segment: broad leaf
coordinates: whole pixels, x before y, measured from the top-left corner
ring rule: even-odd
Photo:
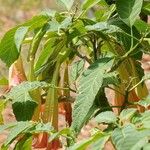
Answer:
[[[111,111],[106,111],[104,112],[103,112],[99,114],[95,117],[95,121],[99,123],[108,123],[108,124],[112,123],[116,123],[117,119],[116,115]]]
[[[82,10],[87,10],[94,6],[102,0],[85,0],[82,5],[81,8],[82,6]]]
[[[28,31],[38,28],[45,24],[48,20],[48,16],[44,16],[40,15],[42,16],[37,16],[30,20],[12,29],[11,29],[5,34],[0,43],[0,58],[5,62],[7,66],[10,66],[18,57],[20,52],[20,48],[23,41]]]
[[[24,130],[25,131],[27,129],[32,127],[33,125],[33,123],[29,122],[18,122],[17,125],[10,130],[10,133],[7,139],[4,144],[6,146],[10,144],[14,139],[18,137],[18,135],[22,134]]]
[[[56,0],[61,3],[66,7],[68,11],[72,8],[74,1],[75,0]]]
[[[143,0],[117,0],[116,4],[117,10],[118,13],[120,17],[127,25],[131,27],[134,23],[139,15],[140,14],[143,2]]]
[[[83,74],[80,81],[79,82],[79,93],[75,102],[74,108],[73,111],[73,119],[72,128],[77,132],[79,132],[83,125],[86,121],[85,119],[88,113],[92,107],[94,103],[94,101],[98,92],[102,86],[104,77],[107,73],[106,70],[108,70],[111,66],[113,63],[112,59],[110,58],[102,58],[90,66]]]
[[[44,82],[40,82],[36,81],[34,82],[24,82],[17,86],[12,88],[11,90],[6,96],[7,99],[11,99],[13,103],[13,111],[15,115],[17,120],[20,121],[24,121],[29,120],[31,119],[34,112],[34,110],[37,105],[36,100],[33,100],[29,92],[30,91],[36,89],[40,87],[46,87],[49,85]]]
[[[142,147],[147,143],[148,143],[148,136],[150,135],[150,131],[137,131],[134,126],[129,124],[129,125],[126,126],[121,129],[118,128],[113,131],[112,135],[112,139],[113,143],[115,146],[117,150],[141,150]]]

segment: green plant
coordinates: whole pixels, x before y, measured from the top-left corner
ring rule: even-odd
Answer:
[[[148,91],[144,82],[150,76],[145,76],[140,61],[144,52],[149,54],[150,26],[138,16],[148,16],[150,12],[148,2],[141,0],[132,0],[128,1],[124,0],[111,1],[99,0],[85,0],[81,6],[81,8],[77,7],[73,7],[74,0],[58,0],[68,11],[58,12],[53,10],[45,11],[26,22],[11,29],[5,34],[0,43],[0,57],[6,64],[9,68],[9,90],[3,94],[1,102],[2,104],[1,111],[4,109],[5,103],[12,103],[13,111],[18,122],[14,125],[2,125],[3,130],[10,127],[14,134],[13,138],[6,141],[2,149],[7,149],[16,138],[20,137],[15,148],[16,149],[23,144],[31,148],[32,143],[31,139],[38,138],[37,143],[32,146],[37,147],[47,147],[47,149],[57,149],[61,146],[59,136],[62,135],[66,137],[66,147],[73,149],[85,149],[86,146],[94,142],[98,147],[94,146],[95,149],[102,149],[105,143],[111,138],[117,150],[123,148],[118,144],[117,135],[122,139],[121,130],[131,130],[136,136],[141,135],[143,147],[148,142],[147,138],[149,135],[148,127],[137,127],[137,122],[132,120],[134,115],[137,121],[142,116],[135,116],[137,110],[140,112],[145,111],[144,106],[150,103],[143,99],[148,95]],[[100,124],[102,122],[111,124],[104,132],[97,130],[93,136],[89,139],[80,144],[74,145],[75,137],[79,134],[81,129],[89,120],[95,116]],[[58,124],[59,109],[65,116],[67,124],[67,128],[59,131]],[[114,92],[114,98],[112,95],[111,100],[106,97],[106,87]],[[29,45],[28,54],[27,58],[23,57],[24,45]],[[26,60],[29,62],[26,70],[22,67]],[[122,117],[126,119],[130,119],[127,125],[123,122]],[[72,92],[77,94],[75,102],[72,96]],[[134,149],[140,144],[133,141]],[[5,84],[6,79],[2,78],[1,82]],[[126,109],[128,107],[134,107],[137,109]],[[20,130],[15,132],[19,125]],[[142,115],[150,112],[147,111],[142,114],[138,113]],[[89,12],[92,17],[87,17]],[[117,114],[113,115],[112,109]],[[31,129],[29,125],[25,125],[31,123]],[[40,125],[41,128],[35,128]],[[3,123],[1,115],[1,123]]]

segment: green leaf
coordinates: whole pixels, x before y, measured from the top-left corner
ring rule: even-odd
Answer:
[[[71,26],[72,20],[72,18],[70,17],[65,18],[63,21],[62,21],[60,25],[59,30],[62,29],[66,29],[70,24]]]
[[[30,20],[12,29],[11,29],[5,34],[0,43],[0,58],[5,62],[7,66],[10,66],[18,57],[20,52],[20,48],[23,41],[28,31],[38,28],[44,25],[48,20],[48,16],[40,15],[42,16],[37,16]]]
[[[20,140],[19,140],[15,146],[14,150],[32,150],[32,141],[33,137],[31,135],[29,136],[25,136]]]
[[[56,0],[59,2],[63,4],[67,9],[69,11],[72,7],[74,3],[74,0]]]
[[[13,109],[13,111],[17,120],[20,121],[32,120],[31,119],[34,112],[34,110],[37,105],[36,101],[32,99],[31,95],[30,95],[29,91],[34,90],[40,87],[47,87],[48,85],[48,84],[44,82],[40,82],[37,81],[33,82],[23,82],[17,86],[12,88],[11,90],[6,96],[7,99],[11,99],[13,104],[12,103]]]
[[[51,135],[50,136],[48,140],[50,142],[54,140],[55,139],[59,138],[59,136],[64,135],[64,136],[68,136],[73,133],[71,132],[70,128],[65,128],[63,129],[58,132],[54,133]]]
[[[131,108],[127,109],[125,109],[121,112],[119,117],[122,122],[126,121],[130,121],[130,120],[137,111],[137,109]]]
[[[10,30],[6,33],[1,41],[0,46],[0,57],[7,65],[8,66],[9,66],[18,58],[20,51],[21,44],[28,30],[28,27],[24,27],[20,28],[17,32],[17,28],[12,29]]]
[[[140,114],[140,115],[135,116],[132,120],[133,124],[134,123],[141,128],[145,128],[150,129],[150,125],[149,127],[150,121],[150,111],[148,110],[149,111],[145,111],[145,112]]]
[[[110,137],[110,135],[106,135],[100,138],[90,146],[90,149],[93,150],[91,149],[98,150],[103,150],[106,143],[109,139]]]
[[[0,125],[0,133],[1,133],[5,130],[9,129],[13,127],[17,124],[17,122],[13,122],[8,124],[2,125]]]
[[[131,27],[134,23],[139,15],[140,14],[143,3],[143,0],[117,0],[116,4],[117,10],[118,13],[120,18],[129,26]]]
[[[145,32],[150,31],[150,25],[143,21],[139,19],[137,20],[136,21],[134,25],[140,33],[147,33]]]
[[[150,143],[149,143],[145,145],[144,144],[143,150],[150,150]]]
[[[150,95],[149,95],[144,99],[139,101],[136,103],[146,108],[148,108],[149,105],[150,107]]]
[[[33,134],[38,133],[45,132],[49,133],[54,130],[54,129],[50,123],[49,122],[47,123],[43,124],[45,123],[39,123],[34,127],[36,128],[34,128],[28,132]]]
[[[93,25],[90,25],[86,26],[86,29],[90,31],[92,30],[96,31],[94,30],[99,31],[103,31],[105,33],[109,33],[122,32],[121,28],[118,27],[114,25],[111,25],[106,22],[99,22]]]
[[[14,37],[15,45],[18,51],[19,53],[20,51],[20,49],[23,41],[28,31],[29,27],[27,26],[22,26],[24,27],[19,27],[16,31]]]
[[[9,134],[7,139],[6,140],[4,144],[6,147],[8,145],[14,140],[18,137],[18,135],[22,134],[24,130],[25,131],[27,129],[32,127],[33,125],[33,123],[26,121],[28,122],[17,122],[17,125],[10,130],[10,134]]]
[[[35,66],[35,71],[39,70],[40,69],[43,64],[44,66],[44,63],[46,63],[48,59],[51,55],[54,50],[55,46],[56,39],[52,38],[53,39],[49,39],[44,46],[43,50],[42,50],[38,59]]]
[[[82,10],[87,10],[99,3],[101,0],[85,0],[82,5],[81,8],[82,6]]]
[[[117,119],[116,115],[111,111],[104,111],[106,112],[102,112],[95,117],[95,121],[99,123],[108,123],[108,124],[112,123],[116,123]]]
[[[45,9],[39,14],[43,16],[48,16],[53,18],[54,16],[55,18],[56,10],[49,9]]]
[[[141,150],[142,147],[147,143],[148,143],[148,136],[150,135],[150,131],[137,131],[133,125],[130,124],[126,126],[121,129],[118,128],[113,131],[112,135],[112,139],[113,143],[115,146],[117,150]]]
[[[150,15],[150,4],[149,0],[148,1],[144,1],[144,2],[142,9],[142,13],[143,11],[146,15]]]
[[[98,92],[102,86],[105,75],[107,74],[106,71],[107,70],[110,68],[113,63],[112,59],[110,58],[102,58],[90,66],[83,74],[79,82],[79,93],[75,102],[75,103],[73,111],[73,119],[72,128],[77,132],[79,132],[83,125],[86,121],[85,119],[88,113],[93,106],[95,98],[98,93]]]
[[[104,146],[104,142],[106,142],[108,140],[109,136],[107,135],[103,135],[105,134],[99,132],[95,134],[91,137],[87,139],[83,140],[68,148],[70,150],[84,150],[88,148],[88,146],[89,146],[93,143],[99,141],[99,148],[103,147]],[[105,141],[104,139],[105,137]],[[101,143],[100,141],[101,139]],[[100,150],[102,149],[98,149]]]
[[[80,75],[84,68],[84,64],[85,64],[84,60],[81,60],[74,62],[71,67],[71,69],[70,73],[71,71],[70,76],[72,81],[75,81]]]

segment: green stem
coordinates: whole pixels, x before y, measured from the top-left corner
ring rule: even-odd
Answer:
[[[47,98],[46,96],[45,110],[43,116],[43,120],[45,123],[50,122],[52,123],[52,126],[56,129],[54,130],[58,130],[58,97],[57,90],[56,88],[52,88],[50,87],[48,91]],[[58,85],[58,80],[60,65],[61,63],[58,61],[56,64],[55,70],[53,74],[53,77],[51,83],[52,84],[56,86]]]
[[[28,60],[30,61],[30,68],[29,77],[29,81],[31,81],[31,82],[36,80],[35,74],[34,72],[34,68],[35,56],[39,46],[40,42],[42,39],[42,38],[46,32],[46,26],[47,25],[43,26],[42,30],[41,28],[40,30],[34,37],[31,44],[29,52]],[[35,99],[38,104],[38,105],[35,110],[34,113],[33,118],[31,118],[35,121],[38,121],[40,116],[41,99],[41,97],[39,89],[37,89],[31,92],[30,93],[34,99]]]

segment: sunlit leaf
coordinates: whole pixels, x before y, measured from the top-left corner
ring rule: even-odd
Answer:
[[[40,27],[46,23],[48,19],[48,16],[40,15],[42,16],[37,16],[30,20],[12,29],[11,29],[7,32],[6,33],[2,39],[0,43],[0,58],[5,62],[7,66],[10,66],[18,57],[20,52],[20,48],[23,41],[28,31],[35,29]]]
[[[87,10],[94,6],[102,0],[85,0],[82,5],[83,6],[81,6],[83,10]]]
[[[116,4],[117,10],[118,13],[120,17],[127,25],[132,26],[136,20],[139,15],[140,14],[143,3],[143,0],[117,0]]]
[[[58,2],[63,4],[67,9],[68,11],[72,8],[74,1],[75,0],[57,0]]]

